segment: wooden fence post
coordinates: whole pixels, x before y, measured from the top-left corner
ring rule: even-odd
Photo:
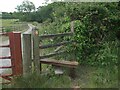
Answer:
[[[70,74],[69,74],[72,79],[75,79],[76,75],[76,73],[75,68],[70,68]],[[74,21],[71,21],[71,32],[74,33]],[[73,51],[72,53],[73,57],[72,55],[72,60],[70,61],[74,61],[75,53]]]
[[[119,67],[120,69],[120,64],[119,63],[120,63],[120,32],[118,32],[119,34],[118,33],[119,36],[116,37],[118,37],[118,72],[120,72]],[[118,83],[119,89],[120,87],[120,83]],[[118,80],[120,80],[120,77],[118,77]]]
[[[38,32],[37,34],[35,29],[34,28],[33,35],[33,59],[34,67],[34,71],[37,71],[35,72],[40,73],[40,67],[41,69],[40,64],[39,51],[39,39]]]
[[[23,74],[26,75],[32,72],[32,59],[31,48],[32,50],[31,43],[31,34],[23,34]]]
[[[71,32],[74,33],[74,21],[71,21]]]
[[[11,58],[12,69],[13,75],[22,75],[23,73],[22,57],[21,41],[21,33],[15,32],[10,32],[9,34],[8,32],[10,46]]]

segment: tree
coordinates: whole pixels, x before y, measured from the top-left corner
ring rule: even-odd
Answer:
[[[39,7],[36,14],[40,16],[37,16],[40,18],[38,22],[40,22],[44,21],[48,19],[51,19],[52,21],[52,16],[53,8],[51,4],[50,5],[44,6],[40,7],[42,6]]]
[[[30,12],[35,11],[35,5],[33,4],[34,3],[27,0],[26,0],[22,2],[22,4],[17,6],[16,8],[18,12]]]
[[[23,6],[21,5],[16,5],[18,6],[14,9],[17,9],[18,12],[23,12]]]
[[[35,9],[35,5],[33,4],[34,3],[27,0],[26,0],[24,1],[23,1],[21,5],[16,5],[18,6],[14,9],[17,9],[19,15],[18,16],[19,19],[23,21],[31,21],[31,13],[34,13]]]

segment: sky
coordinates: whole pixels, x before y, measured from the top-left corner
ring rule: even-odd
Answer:
[[[17,5],[23,4],[21,3],[25,0],[0,0],[0,12],[13,12],[17,10],[15,9]],[[28,0],[32,2],[33,2],[36,8],[39,6],[41,6],[43,2],[44,3],[46,1],[42,0]]]
[[[17,6],[18,5],[23,4],[21,3],[25,0],[0,0],[0,12],[13,12],[17,10],[15,9]],[[45,2],[45,0],[28,0],[34,3],[37,9],[38,6],[42,6],[44,4],[41,4]],[[79,2],[80,1],[86,2],[87,1],[101,1],[99,2],[104,1],[106,2],[111,1],[109,2],[114,1],[115,2],[120,0],[74,0]],[[57,1],[64,1],[62,0],[54,0]],[[51,0],[47,0],[49,1],[50,4],[51,2]],[[67,0],[70,1],[75,1],[73,0]]]

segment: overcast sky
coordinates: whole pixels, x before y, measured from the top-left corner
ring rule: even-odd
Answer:
[[[1,11],[4,12],[11,12],[15,11],[16,6],[21,4],[24,0],[0,0],[0,13]],[[46,2],[43,0],[28,0],[34,3],[36,7],[37,9],[37,7],[42,5],[42,3]]]
[[[19,5],[25,0],[0,0],[0,13],[1,11],[4,12],[13,12],[17,9],[15,9],[17,5]],[[95,2],[95,1],[99,2],[103,1],[104,2],[117,2],[120,0],[68,0],[66,1],[70,1],[74,2],[72,1],[83,2]],[[28,0],[34,3],[37,9],[38,6],[42,6],[42,2],[43,3],[46,1],[44,0]],[[56,1],[65,1],[63,0],[53,0]],[[51,0],[47,0],[49,1],[50,4],[51,2]]]

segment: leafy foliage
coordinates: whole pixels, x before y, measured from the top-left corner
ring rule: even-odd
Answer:
[[[74,20],[74,35],[72,38],[68,37],[63,37],[50,39],[49,43],[55,43],[62,40],[72,40],[76,42],[74,43],[69,45],[65,48],[69,53],[69,55],[64,54],[65,58],[70,59],[76,60],[81,64],[78,71],[77,70],[78,77],[75,81],[77,86],[78,85],[84,88],[92,87],[97,88],[101,88],[101,87],[105,88],[118,87],[118,66],[117,68],[118,62],[118,57],[117,55],[119,51],[118,50],[118,44],[119,42],[116,37],[116,33],[120,31],[119,22],[120,24],[120,16],[119,18],[120,12],[120,3],[72,3],[68,2],[64,3],[58,2],[60,3],[53,3],[46,6],[41,7],[40,6],[36,12],[30,12],[26,19],[26,14],[22,13],[22,15],[21,20],[34,21],[40,22],[39,26],[36,22],[34,22],[39,28],[40,35],[43,34],[53,34],[58,33],[69,32],[70,30],[70,22]],[[17,82],[12,86],[15,87],[24,87],[28,88],[32,87],[37,88],[43,88],[47,87],[51,88],[56,87],[70,87],[75,82],[71,82],[70,78],[66,76],[59,77],[52,74],[51,76],[47,75],[38,75],[33,73],[33,74],[26,77],[19,77],[15,78],[13,82]],[[89,66],[90,65],[99,67],[92,69],[89,67],[85,68],[85,66]],[[82,69],[82,65],[86,64],[85,65]],[[119,33],[117,36],[120,37]],[[44,43],[48,43],[48,41],[46,42]]]
[[[70,31],[70,20],[73,20],[74,22],[74,27],[75,33],[73,38],[60,38],[55,40],[57,41],[63,39],[67,40],[70,39],[74,40],[76,43],[73,45],[69,45],[67,48],[68,52],[70,53],[74,53],[75,55],[74,59],[78,60],[79,62],[83,64],[96,65],[102,66],[111,65],[117,65],[118,61],[117,60],[117,52],[118,48],[117,46],[118,42],[116,38],[116,34],[120,29],[118,23],[120,20],[119,15],[120,13],[118,3],[53,3],[54,7],[56,9],[53,9],[54,20],[52,23],[48,22],[46,22],[45,26],[42,26],[43,29],[40,29],[40,32],[46,30],[46,33],[68,32]],[[62,9],[60,9],[64,11],[64,14],[62,11],[61,12],[59,8],[63,8]]]
[[[75,53],[74,58],[75,59],[79,61],[80,63],[94,65],[109,65],[113,64],[116,65],[117,63],[117,46],[118,42],[116,36],[116,34],[119,30],[120,32],[119,22],[120,24],[120,16],[119,18],[120,12],[120,7],[118,2],[108,3],[81,3],[63,2],[55,2],[45,6],[41,6],[35,11],[37,12],[29,12],[29,14],[24,13],[26,12],[20,13],[15,13],[16,15],[18,14],[20,20],[32,21],[36,21],[40,23],[40,34],[50,34],[56,33],[69,32],[70,30],[70,22],[73,21],[74,21],[74,27],[75,33],[73,38],[56,38],[55,37],[54,42],[59,41],[64,39],[67,40],[71,39],[75,41],[77,42],[73,45],[69,45],[67,50],[70,50],[67,52],[71,53],[70,55],[72,58],[72,53]]]
[[[16,19],[16,18],[13,13],[2,12],[2,19]]]
[[[19,11],[17,12],[30,12],[35,10],[35,5],[31,2],[27,0],[23,1],[21,5],[18,5],[16,9]]]

